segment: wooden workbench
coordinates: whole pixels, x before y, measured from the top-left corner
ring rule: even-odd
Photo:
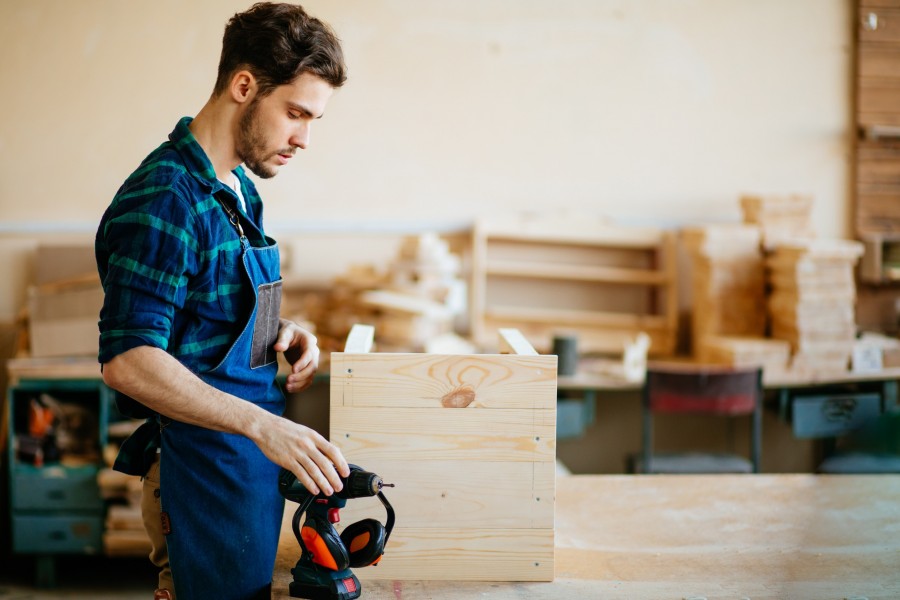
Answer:
[[[363,598],[372,600],[505,599],[685,599],[817,600],[859,598],[886,600],[900,598],[900,475],[856,476],[787,475],[562,476],[557,480],[555,580],[551,583],[419,581],[363,581]],[[276,566],[274,598],[289,598],[287,588],[299,550],[289,524],[296,505],[288,502]],[[384,560],[390,560],[390,542]]]

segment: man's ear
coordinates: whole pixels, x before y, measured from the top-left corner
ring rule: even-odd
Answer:
[[[229,91],[232,97],[237,103],[241,104],[245,103],[254,97],[258,89],[256,80],[252,73],[247,70],[241,70],[232,75]]]

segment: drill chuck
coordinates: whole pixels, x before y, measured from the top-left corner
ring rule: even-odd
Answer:
[[[380,492],[383,485],[382,479],[377,474],[361,470],[357,470],[353,469],[347,479],[343,480],[344,488],[336,495],[348,499],[375,496]]]

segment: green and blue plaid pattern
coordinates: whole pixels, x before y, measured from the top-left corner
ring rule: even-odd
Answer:
[[[218,199],[222,199],[238,211],[235,192],[216,178],[212,165],[188,127],[191,117],[181,119],[165,143],[152,152],[122,185],[102,218],[96,235],[95,249],[105,300],[99,319],[100,341],[99,362],[104,363],[132,348],[146,345],[164,349],[197,373],[217,365],[239,334],[244,321],[252,310],[253,292],[244,284],[240,239]],[[262,230],[262,204],[254,185],[239,166],[235,171],[246,202],[246,221],[256,226],[243,228],[252,245],[268,244]]]

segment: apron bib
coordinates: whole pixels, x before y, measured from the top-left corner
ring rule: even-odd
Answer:
[[[170,520],[167,544],[177,597],[183,600],[240,600],[270,597],[272,576],[283,512],[283,499],[277,489],[278,466],[270,461],[250,439],[240,435],[220,432],[161,418],[161,469],[160,476],[161,508]],[[255,295],[254,309],[239,336],[220,363],[208,372],[198,374],[201,379],[216,388],[263,407],[270,412],[280,415],[284,409],[284,398],[275,381],[278,365],[273,347],[279,327],[281,288],[278,247],[272,239],[267,247],[252,247],[237,224],[241,237],[243,265]]]

